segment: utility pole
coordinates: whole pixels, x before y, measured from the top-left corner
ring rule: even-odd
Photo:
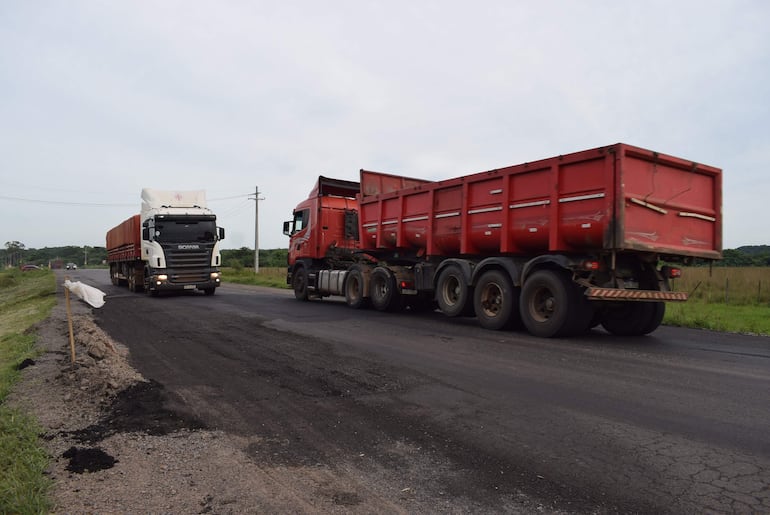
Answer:
[[[260,193],[257,185],[256,187],[253,200],[255,201],[255,268],[255,274],[259,274],[259,211],[258,207],[259,205],[259,201],[265,199],[259,197]]]

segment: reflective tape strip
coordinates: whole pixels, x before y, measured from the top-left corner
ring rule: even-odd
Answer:
[[[652,210],[662,214],[667,214],[668,211],[665,209],[655,205],[639,199],[633,198],[628,198],[631,202],[638,205]]]
[[[607,288],[591,287],[586,290],[585,295],[588,299],[607,300],[638,300],[661,301],[678,301],[680,302],[688,300],[688,293],[684,292],[670,292],[650,290],[635,290],[612,288]]]
[[[687,212],[681,212],[680,211],[679,216],[684,217],[688,217],[695,218],[707,221],[714,222],[716,221],[716,218],[711,216],[703,215],[697,213]]]
[[[418,221],[427,220],[429,217],[426,215],[422,216],[419,216],[401,219],[403,223]]]
[[[601,198],[605,198],[605,193],[598,193],[596,194],[583,195],[577,196],[560,198],[559,203],[573,202],[578,201],[594,199]]]
[[[470,210],[469,209],[468,214],[478,214],[483,213],[501,211],[503,208],[500,206],[496,206],[498,207],[482,208]]]
[[[436,219],[452,217],[456,216],[460,216],[460,211],[456,212],[444,213],[435,215]]]
[[[509,209],[516,209],[530,207],[547,205],[550,204],[550,200],[542,200],[540,201],[535,201],[509,205]]]

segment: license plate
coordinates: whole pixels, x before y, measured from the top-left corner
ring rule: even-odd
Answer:
[[[197,287],[194,285],[184,285],[184,289],[194,289]]]

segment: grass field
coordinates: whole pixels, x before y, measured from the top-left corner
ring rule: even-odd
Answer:
[[[770,268],[762,267],[716,267],[712,269],[706,267],[686,268],[682,278],[675,280],[673,287],[679,291],[685,291],[691,294],[688,303],[668,303],[664,324],[751,334],[770,335]]]
[[[231,268],[222,268],[223,281],[239,284],[256,285],[280,288],[288,288],[286,281],[287,270],[286,267],[260,267],[258,274],[255,274],[254,270],[250,268],[241,268],[237,269]]]
[[[54,274],[49,271],[21,272],[17,270],[0,271],[0,513],[16,513],[23,514],[46,513],[50,507],[46,494],[49,487],[49,481],[43,473],[48,464],[48,457],[38,442],[39,429],[33,419],[5,405],[5,399],[19,376],[18,366],[23,360],[36,357],[34,334],[27,331],[31,326],[47,317],[56,302]]]

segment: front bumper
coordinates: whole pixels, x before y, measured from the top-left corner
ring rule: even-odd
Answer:
[[[221,277],[219,274],[216,278],[212,277],[205,281],[181,281],[171,276],[171,278],[166,274],[154,274],[148,278],[147,285],[148,291],[190,291],[201,290],[203,291],[215,289],[221,285]]]

